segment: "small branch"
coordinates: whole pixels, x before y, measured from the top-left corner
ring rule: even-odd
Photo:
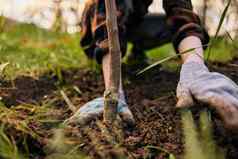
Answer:
[[[65,93],[64,92],[62,89],[60,92],[62,96],[69,108],[72,112],[76,112],[77,109],[76,108],[72,103]]]

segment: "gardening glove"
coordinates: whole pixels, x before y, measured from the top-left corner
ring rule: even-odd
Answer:
[[[177,96],[178,100],[177,104],[177,108],[184,108],[189,107],[194,105],[194,101],[193,98],[201,102],[209,104],[211,107],[215,108],[222,118],[224,122],[226,127],[234,130],[238,130],[238,86],[230,79],[222,74],[213,72],[209,72],[208,68],[202,62],[201,64],[194,62],[189,62],[182,65],[180,76],[180,80],[177,89]]]
[[[71,117],[67,120],[66,119],[65,123],[68,124],[74,123],[80,125],[78,126],[83,126],[85,125],[92,120],[97,118],[103,115],[104,107],[104,99],[102,96],[101,98],[97,98],[87,103],[83,106]],[[119,100],[118,107],[118,112],[123,121],[125,121],[127,125],[133,126],[135,122],[132,114],[128,107],[128,106],[124,100]]]

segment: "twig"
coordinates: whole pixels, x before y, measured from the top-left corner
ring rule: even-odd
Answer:
[[[76,108],[72,103],[65,93],[64,92],[62,89],[60,92],[63,98],[67,104],[69,108],[72,112],[76,112]]]

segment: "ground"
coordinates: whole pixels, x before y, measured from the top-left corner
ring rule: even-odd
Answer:
[[[123,153],[133,158],[142,158],[152,153],[147,154],[146,147],[153,146],[157,148],[165,150],[172,153],[178,157],[182,155],[183,151],[183,138],[180,117],[180,113],[175,109],[176,99],[175,94],[176,84],[178,80],[178,74],[175,72],[161,71],[153,71],[152,73],[148,73],[142,77],[136,77],[124,72],[125,81],[125,85],[128,103],[136,119],[136,128],[125,128],[126,136],[122,148]],[[53,132],[52,130],[56,128],[59,123],[68,118],[72,114],[64,100],[59,98],[58,89],[55,83],[57,83],[57,78],[48,73],[36,78],[24,76],[16,78],[13,82],[7,81],[3,81],[0,93],[3,102],[8,107],[17,107],[15,110],[22,114],[21,118],[27,120],[26,115],[32,116],[40,110],[30,110],[34,108],[29,105],[36,105],[36,102],[41,107],[46,106],[48,101],[54,102],[47,105],[54,105],[54,108],[38,114],[42,121],[38,119],[28,119],[28,126],[32,132],[36,133],[38,137],[29,139],[28,144],[32,144],[29,148],[34,152],[32,158],[44,157],[45,153],[42,149],[51,137]],[[72,103],[79,108],[83,104],[92,99],[101,96],[104,88],[102,81],[102,77],[95,72],[82,70],[68,71],[63,71],[64,85],[68,85],[65,91]],[[112,156],[118,153],[122,153],[110,146],[105,137],[103,137],[98,125],[93,122],[86,128],[66,128],[66,134],[74,144],[81,145],[80,150],[91,157],[100,158],[104,155]],[[237,146],[238,136],[232,135],[225,131],[217,114],[212,119],[215,128],[214,130],[217,143],[224,148],[228,159],[236,159],[238,152]],[[212,66],[217,70],[224,73],[238,83],[238,71],[236,66],[231,66],[225,65],[223,66]],[[159,154],[157,149],[155,154],[159,159],[169,155],[163,151]],[[80,90],[82,94],[76,92],[71,86]],[[20,109],[19,105],[24,105]],[[199,111],[195,110],[195,114]]]
[[[39,159],[52,158],[86,158],[85,155],[94,158],[138,158],[172,159],[173,155],[177,158],[183,158],[184,148],[184,138],[180,111],[175,109],[176,100],[176,96],[175,92],[177,83],[179,79],[179,67],[178,58],[167,64],[163,64],[162,69],[155,68],[144,74],[139,76],[135,75],[133,68],[123,64],[123,71],[124,85],[128,104],[134,115],[136,120],[136,127],[124,127],[125,136],[123,142],[117,145],[112,146],[110,139],[106,132],[102,133],[103,127],[101,122],[92,122],[82,129],[75,126],[66,127],[62,125],[63,121],[68,118],[73,114],[69,107],[72,105],[78,109],[84,104],[92,99],[101,96],[104,90],[103,82],[100,70],[93,64],[88,65],[78,46],[78,36],[65,34],[51,33],[37,29],[33,26],[24,26],[19,27],[28,32],[20,31],[18,27],[14,29],[8,28],[5,32],[0,34],[0,45],[1,63],[10,62],[9,66],[2,72],[0,84],[0,95],[1,99],[0,106],[0,158],[12,158],[16,159],[27,158]],[[213,110],[209,110],[211,117],[211,122],[213,125],[214,139],[226,156],[225,159],[236,159],[238,155],[238,136],[225,130],[218,115]],[[235,59],[225,63],[220,62],[211,64],[209,69],[223,73],[238,83],[238,66]],[[154,50],[149,53],[152,59],[157,60],[166,56],[163,52],[168,52],[168,46],[158,50]],[[198,104],[192,110],[196,120],[199,112],[207,106],[203,104]],[[162,57],[157,57],[157,51],[162,52]],[[213,56],[217,58],[224,55]],[[225,44],[221,46],[223,48]]]

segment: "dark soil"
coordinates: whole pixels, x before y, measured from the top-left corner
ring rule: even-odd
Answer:
[[[124,84],[128,103],[136,119],[136,126],[133,128],[125,128],[125,140],[120,148],[113,148],[96,123],[94,121],[85,128],[70,127],[66,129],[67,136],[76,142],[77,141],[82,151],[88,155],[95,158],[102,158],[109,157],[114,158],[119,155],[125,155],[130,158],[150,158],[161,159],[166,158],[166,152],[158,149],[163,149],[174,154],[180,158],[183,152],[183,139],[179,112],[175,109],[176,99],[175,91],[179,76],[178,73],[165,71],[151,71],[143,75],[138,77],[125,71],[124,76]],[[57,77],[50,73],[35,78],[23,76],[18,78],[13,81],[7,81],[3,82],[0,91],[0,95],[3,99],[1,100],[9,107],[13,107],[22,104],[35,104],[42,105],[47,100],[54,100],[54,113],[47,112],[51,116],[62,121],[72,115],[66,104],[58,92],[60,88],[64,89],[67,95],[74,105],[78,107],[90,100],[102,95],[104,88],[101,75],[93,72],[84,70],[82,71],[71,70],[62,72],[64,80],[59,86]],[[230,133],[224,129],[218,116],[214,112],[213,115],[215,139],[219,146],[223,148],[226,154],[226,159],[237,159],[238,153],[238,136]],[[52,136],[52,130],[58,125],[46,125],[36,121],[32,123],[31,128],[39,134],[41,140],[32,139],[28,142],[32,144],[32,151],[37,151],[47,144],[48,138]],[[210,68],[225,74],[238,83],[238,69],[236,65],[214,65]],[[77,92],[71,87],[77,86],[83,94]],[[41,153],[34,153],[44,159],[44,153],[41,149]],[[200,106],[194,110],[195,116],[200,108]]]

